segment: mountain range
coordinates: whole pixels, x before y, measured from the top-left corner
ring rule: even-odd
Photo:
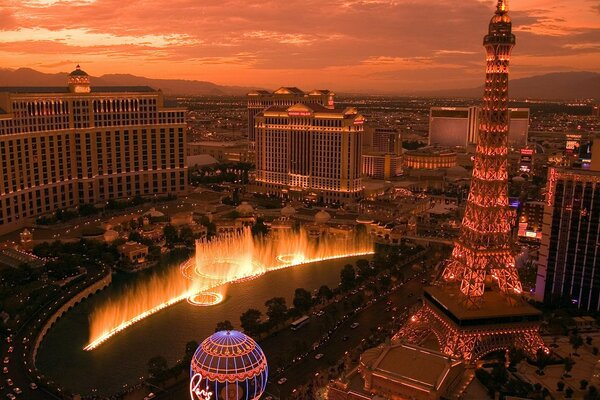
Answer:
[[[541,99],[545,100],[588,99],[600,99],[600,73],[590,72],[562,72],[558,73],[552,73],[524,78],[510,80],[509,92],[512,99]],[[454,97],[477,98],[481,97],[483,93],[483,85],[478,87],[462,89],[429,91],[418,94],[429,97]]]
[[[516,79],[512,79],[510,83],[510,96],[514,99],[544,99],[548,100],[569,99],[600,99],[600,73],[590,72],[561,72]],[[91,77],[93,86],[148,86],[161,90],[167,95],[229,96],[238,96],[243,95],[258,88],[252,87],[226,86],[204,81],[173,79],[155,79],[126,74],[108,74],[97,77]],[[65,86],[67,79],[68,73],[62,73],[46,74],[27,67],[17,69],[0,69],[0,86]],[[409,95],[428,97],[453,97],[480,98],[483,92],[483,86],[471,88],[413,92]]]

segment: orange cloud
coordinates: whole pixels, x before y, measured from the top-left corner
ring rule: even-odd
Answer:
[[[367,91],[394,91],[480,85],[483,66],[482,41],[496,0],[467,0],[433,3],[429,0],[253,0],[172,0],[168,2],[154,0],[4,0],[0,15],[0,43],[1,67],[13,68],[31,66],[50,73],[68,69],[65,60],[86,60],[86,70],[95,75],[107,73],[131,73],[156,78],[178,78],[208,80],[223,84],[272,87],[288,84],[309,87],[323,86],[338,90]],[[513,56],[513,71],[522,75],[556,71],[587,69],[600,72],[600,18],[600,7],[596,1],[574,0],[567,2],[549,2],[545,0],[521,0],[510,4],[518,44]]]

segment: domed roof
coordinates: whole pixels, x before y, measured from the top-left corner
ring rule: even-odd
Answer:
[[[252,338],[238,331],[218,331],[203,341],[195,352],[191,362],[191,375],[198,374],[211,381],[235,383],[254,378],[259,375],[267,373],[267,360],[262,350]]]
[[[244,201],[241,204],[236,207],[236,211],[242,215],[244,216],[251,215],[254,213],[254,208],[249,203]]]
[[[80,65],[77,65],[75,70],[70,73],[70,76],[88,76],[88,74],[84,71],[81,69]]]
[[[150,217],[158,218],[163,217],[164,217],[165,214],[157,210],[153,207],[151,208],[150,208],[146,214],[146,215],[150,215]]]
[[[315,222],[320,223],[324,223],[328,222],[331,218],[331,215],[327,212],[323,210],[320,210],[315,216]]]
[[[296,209],[290,205],[288,203],[288,205],[281,209],[281,215],[285,217],[290,217],[296,213]]]

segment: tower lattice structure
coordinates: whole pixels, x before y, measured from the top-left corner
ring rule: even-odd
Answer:
[[[508,205],[508,133],[509,125],[508,92],[509,62],[511,51],[515,44],[515,37],[512,33],[512,24],[508,14],[507,0],[499,0],[495,14],[490,23],[489,32],[484,39],[487,63],[484,98],[480,116],[479,138],[474,159],[474,165],[469,195],[459,237],[456,241],[451,258],[443,273],[444,280],[450,282],[460,282],[460,289],[468,305],[477,305],[484,293],[486,277],[489,274],[496,280],[500,289],[507,294],[519,294],[523,290],[515,265],[515,259],[511,237],[511,225],[515,217]]]
[[[508,100],[508,72],[510,54],[515,42],[508,10],[507,0],[499,0],[487,34],[484,39],[487,64],[484,99],[480,117],[479,138],[474,159],[474,167],[469,195],[461,230],[442,277],[448,283],[424,288],[423,305],[394,337],[392,341],[402,341],[418,344],[431,334],[436,338],[442,352],[471,363],[491,352],[518,347],[533,357],[540,350],[548,352],[539,333],[541,313],[520,298],[522,287],[516,268],[511,231],[513,216],[508,204],[508,140],[509,114],[507,106]],[[490,277],[496,281],[500,290],[485,291],[486,281]]]

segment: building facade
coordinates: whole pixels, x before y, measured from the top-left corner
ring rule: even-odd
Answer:
[[[429,145],[435,145],[447,147],[455,147],[459,146],[464,147],[472,146],[477,144],[478,133],[480,121],[481,107],[433,107],[430,109],[429,128]],[[520,148],[526,146],[527,142],[529,127],[530,111],[528,108],[509,108],[509,126],[508,143],[509,147]]]
[[[569,301],[581,309],[600,311],[600,171],[550,168],[542,233],[536,288],[536,300],[551,303],[559,301]]]
[[[299,103],[304,104],[319,104],[325,107],[333,109],[335,93],[328,90],[313,90],[309,92],[305,92],[295,87],[282,87],[273,92],[264,90],[259,90],[248,93],[247,98],[247,111],[249,151],[254,155],[256,138],[255,116],[270,106],[291,106]]]
[[[184,108],[165,108],[162,93],[149,87],[91,87],[88,75],[78,67],[69,77],[68,87],[0,87],[0,149],[2,164],[2,175],[0,179],[0,231],[6,232],[20,227],[29,219],[61,209],[88,203],[104,202],[110,199],[185,192],[187,187],[187,168],[185,164],[186,130]]]
[[[365,127],[363,144],[362,167],[362,172],[364,176],[376,179],[389,179],[402,174],[402,140],[400,132],[396,129],[391,128],[369,127]]]
[[[430,147],[411,151],[405,151],[403,159],[404,168],[421,169],[428,169],[449,168],[457,166],[457,153],[454,151]]]
[[[539,241],[542,237],[542,230],[543,224],[545,203],[538,201],[528,201],[523,204],[519,218],[518,229],[518,236],[520,237]]]
[[[362,192],[361,167],[361,154],[364,117],[353,108],[339,109],[330,108],[315,104],[298,104],[291,106],[272,106],[255,116],[256,132],[256,183],[265,192],[296,198],[308,198],[328,203],[335,202],[345,203],[361,197]]]
[[[193,156],[207,154],[209,155],[219,162],[226,163],[251,162],[251,160],[248,148],[248,143],[245,141],[204,141],[200,142],[188,142],[187,147],[187,156]]]

